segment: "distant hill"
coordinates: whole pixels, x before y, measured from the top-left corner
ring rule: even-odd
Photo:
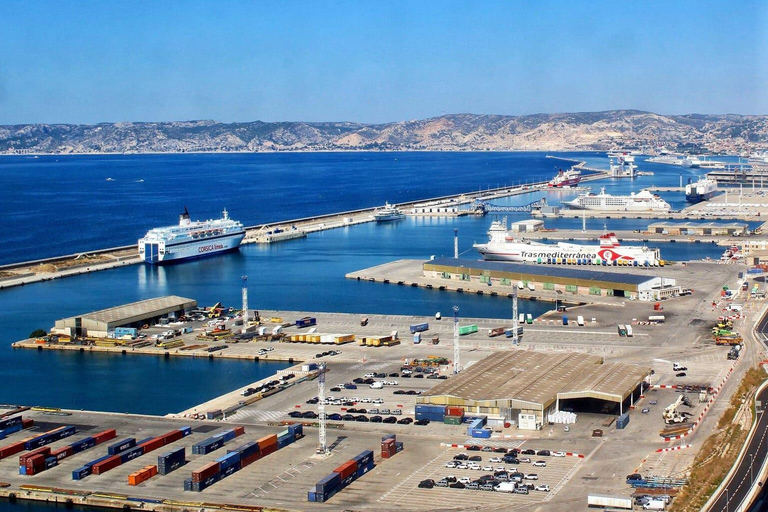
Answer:
[[[426,119],[382,124],[369,124],[345,122],[270,122],[222,123],[213,121],[104,123],[95,125],[35,124],[0,126],[0,153],[135,153],[371,150],[604,150],[652,145],[693,152],[744,152],[768,145],[768,116],[718,115],[663,115],[633,110],[616,110],[603,112],[548,114],[518,116],[455,114]]]

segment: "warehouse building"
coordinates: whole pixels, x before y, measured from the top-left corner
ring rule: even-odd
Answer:
[[[643,275],[636,272],[621,272],[586,270],[582,268],[545,266],[540,265],[447,258],[436,258],[423,263],[423,277],[446,279],[488,284],[502,289],[506,287],[510,289],[520,283],[526,288],[531,284],[535,289],[557,291],[579,295],[604,296],[615,296],[641,300],[658,300],[679,295],[682,291],[673,278]]]
[[[704,223],[684,222],[680,223],[670,222],[658,222],[648,225],[647,231],[654,234],[677,235],[707,235],[730,236],[737,236],[744,235],[748,232],[749,226],[745,223],[724,223],[708,222]]]
[[[518,423],[519,428],[527,430],[540,429],[548,416],[564,408],[582,410],[587,406],[597,412],[604,410],[617,411],[620,415],[626,410],[626,406],[639,396],[642,384],[651,373],[651,368],[623,363],[605,363],[601,357],[577,353],[560,353],[554,354],[523,350],[517,350],[490,355],[424,393],[419,399],[420,403],[464,407],[466,415],[479,414],[497,415]]]
[[[72,336],[108,337],[108,332],[118,327],[134,327],[139,328],[157,323],[161,318],[176,318],[182,315],[186,311],[196,308],[197,302],[191,299],[175,296],[166,296],[141,301],[63,319],[56,321],[52,332]]]

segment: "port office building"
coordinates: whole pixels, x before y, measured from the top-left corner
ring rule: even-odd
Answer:
[[[588,404],[600,410],[600,401],[623,414],[627,402],[639,396],[642,384],[651,373],[651,368],[625,363],[605,363],[602,357],[578,353],[546,353],[527,350],[515,350],[509,352],[490,355],[424,393],[419,399],[419,403],[465,407],[465,415],[480,414],[496,415],[518,422],[519,429],[530,430],[540,429],[548,416],[566,406],[582,410],[580,401],[589,400]]]
[[[526,287],[530,282],[538,289],[583,295],[623,297],[640,300],[659,300],[677,295],[682,291],[673,278],[643,275],[638,272],[643,270],[638,268],[633,272],[621,272],[586,270],[572,267],[556,266],[449,258],[436,258],[423,263],[423,277],[488,284],[502,289],[506,286],[511,288],[522,281]]]
[[[179,296],[165,296],[140,301],[67,318],[55,321],[54,333],[75,336],[107,337],[108,333],[118,327],[134,327],[139,328],[156,323],[163,317],[179,317],[186,311],[197,307],[197,301]]]

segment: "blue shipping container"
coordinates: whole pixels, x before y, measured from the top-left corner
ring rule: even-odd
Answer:
[[[229,467],[235,464],[240,462],[240,456],[239,452],[235,451],[236,452],[231,452],[224,456],[217,458],[216,461],[219,462],[220,471],[225,471]]]
[[[19,468],[19,474],[21,475],[25,475],[27,474],[26,470],[26,466],[24,465],[20,465]]]
[[[356,478],[359,478],[371,470],[375,467],[374,464],[373,460],[371,460],[367,463],[359,466],[356,472]]]
[[[284,437],[278,438],[278,449],[281,449],[289,445],[294,442],[294,438],[290,436],[286,436]]]
[[[316,497],[316,493],[313,491],[308,491],[308,501],[311,502],[315,502],[317,501]]]
[[[303,436],[303,425],[301,424],[294,424],[289,426],[289,431],[293,434],[295,438],[298,438]]]
[[[6,428],[2,430],[0,430],[0,439],[3,439],[9,435],[16,432],[21,431],[23,427],[21,423],[15,425],[13,425]]]
[[[423,332],[428,330],[429,328],[429,324],[427,323],[424,323],[420,324],[411,325],[410,330],[411,334],[414,334],[418,332]]]
[[[184,437],[191,435],[192,431],[192,430],[190,426],[186,426],[179,429],[182,433]]]
[[[367,450],[351,459],[358,462],[358,467],[366,465],[373,461],[373,450]]]
[[[75,434],[76,431],[74,426],[67,426],[61,430],[51,433],[41,435],[25,442],[25,450],[33,450]]]
[[[72,480],[79,480],[86,477],[91,474],[91,466],[83,466],[72,471]]]
[[[471,432],[471,437],[476,438],[490,438],[491,436],[492,431],[489,429],[472,429]]]
[[[94,447],[96,444],[95,438],[91,437],[87,437],[70,445],[72,447],[73,453],[79,453],[87,449]]]
[[[220,472],[220,479],[222,479],[241,469],[241,463],[238,461]]]
[[[0,420],[0,430],[4,430],[11,426],[20,425],[22,424],[22,417],[20,416],[15,416],[17,417],[9,418],[4,420]]]
[[[217,437],[221,437],[225,442],[233,439],[237,436],[234,429],[230,429],[218,434],[217,433]]]
[[[121,459],[121,463],[125,463],[138,457],[142,456],[144,453],[144,447],[137,446],[120,454]]]
[[[315,489],[317,493],[324,494],[334,489],[338,488],[341,482],[340,474],[334,472],[328,475],[316,483]]]
[[[245,444],[228,451],[229,452],[239,452],[241,460],[253,454],[258,452],[259,450],[258,444],[255,442],[250,442]]]
[[[45,469],[50,469],[50,468],[55,466],[59,463],[57,457],[49,457],[45,459]]]
[[[381,439],[382,443],[391,438],[392,439],[396,439],[396,435],[394,434],[390,434],[383,436]]]
[[[108,454],[115,455],[132,448],[136,446],[136,438],[128,438],[108,446]]]

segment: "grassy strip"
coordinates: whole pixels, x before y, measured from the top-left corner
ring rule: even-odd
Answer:
[[[765,372],[758,368],[752,368],[747,372],[738,389],[731,399],[730,406],[723,414],[718,423],[718,431],[706,440],[694,461],[689,477],[688,484],[682,488],[669,510],[677,512],[699,511],[719,486],[733,465],[747,437],[749,429],[744,430],[737,424],[732,423],[739,408],[747,397],[751,398],[754,391],[765,379]]]

